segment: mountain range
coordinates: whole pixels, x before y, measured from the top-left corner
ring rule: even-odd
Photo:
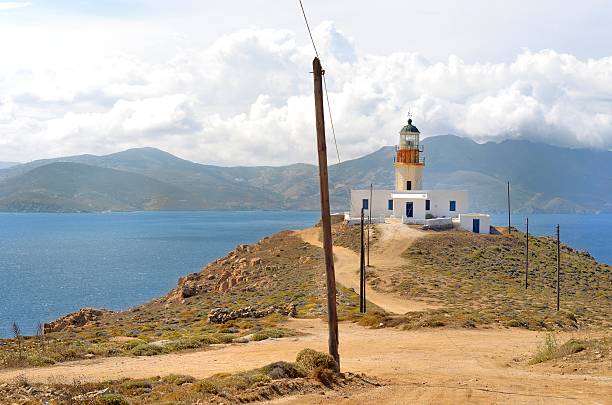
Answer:
[[[0,211],[25,212],[69,212],[159,210],[315,210],[319,209],[318,170],[315,165],[301,163],[283,166],[225,167],[195,163],[154,148],[138,148],[103,156],[81,155],[42,160],[0,168]],[[424,188],[464,189],[470,191],[471,211],[502,212],[506,209],[506,181],[510,181],[513,210],[520,212],[612,212],[612,152],[565,148],[524,141],[509,140],[498,143],[479,144],[469,139],[450,135],[429,137],[423,141],[426,163]],[[350,188],[368,188],[371,183],[376,188],[393,188],[393,165],[394,147],[388,146],[365,156],[333,165],[329,167],[331,203],[334,210],[345,210],[348,206]]]

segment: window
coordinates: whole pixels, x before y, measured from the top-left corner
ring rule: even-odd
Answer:
[[[430,205],[431,201],[430,200],[426,200],[425,203],[425,210],[429,211],[431,209],[430,207],[431,203]]]
[[[412,183],[411,181],[407,181],[406,184],[406,190],[412,190]]]
[[[390,199],[388,201],[388,210],[391,211],[393,210],[393,201],[394,200]]]
[[[369,207],[369,200],[367,199],[362,199],[362,209],[368,209]]]
[[[456,201],[450,201],[450,204],[449,211],[456,211]]]

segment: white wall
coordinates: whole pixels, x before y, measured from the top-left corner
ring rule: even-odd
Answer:
[[[406,211],[406,202],[413,202],[413,218],[417,220],[424,220],[426,215],[425,206],[425,199],[419,198],[410,198],[408,194],[405,198],[394,198],[394,209],[393,213],[395,218],[401,218],[405,215]]]
[[[490,216],[485,214],[459,214],[459,225],[460,229],[466,230],[472,233],[473,229],[473,219],[480,219],[480,232],[478,233],[485,234],[490,234]]]
[[[463,190],[427,190],[428,199],[431,201],[430,210],[426,212],[431,214],[436,217],[456,217],[460,214],[469,212],[469,201],[468,192]],[[456,211],[450,211],[450,201],[456,201]]]
[[[370,192],[369,188],[364,190],[351,190],[351,197],[350,218],[359,218],[363,199],[368,199],[369,203],[369,209],[372,209],[372,218],[385,217],[390,217],[394,212],[388,210],[388,200],[391,199],[392,190],[373,190],[372,195],[372,201],[370,201]],[[368,216],[370,210],[364,210],[364,215]]]

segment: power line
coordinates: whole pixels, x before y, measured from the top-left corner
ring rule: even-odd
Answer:
[[[323,82],[326,99],[327,106],[331,129],[332,129],[333,138],[338,160],[338,163],[341,163],[339,152],[333,120],[326,81],[325,75],[323,75]],[[316,56],[320,59],[310,27],[303,5],[302,1],[299,0],[299,2],[303,16],[311,41]]]

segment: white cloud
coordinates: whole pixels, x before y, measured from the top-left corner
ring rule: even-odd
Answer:
[[[0,13],[1,11],[12,10],[27,7],[32,5],[32,3],[30,2],[0,2]]]
[[[311,65],[313,52],[305,37],[286,30],[248,28],[223,36],[208,47],[177,47],[172,58],[165,62],[147,60],[131,54],[88,54],[39,59],[12,60],[10,65],[0,66],[0,160],[19,160],[78,153],[106,153],[137,146],[155,146],[196,161],[228,165],[273,164],[315,160]],[[386,55],[359,54],[353,41],[328,21],[314,28],[315,38],[326,69],[340,152],[343,159],[353,158],[394,142],[409,108],[424,136],[452,133],[480,140],[528,139],[562,145],[612,149],[612,57],[585,60],[550,50],[535,52],[524,50],[509,63],[467,63],[452,55],[444,62],[432,63],[416,53],[399,52]],[[335,153],[330,142],[330,161]]]

